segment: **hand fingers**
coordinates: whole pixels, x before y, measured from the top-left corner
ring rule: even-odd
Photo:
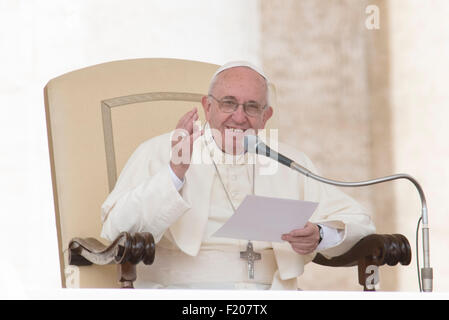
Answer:
[[[182,116],[180,120],[179,120],[172,137],[172,146],[176,145],[178,143],[186,137],[190,136],[194,131],[195,127],[194,128],[194,123],[197,119],[198,121],[198,115],[196,107]]]
[[[197,113],[194,113],[192,117],[187,121],[184,128],[191,134],[195,129],[194,123],[199,119],[197,118],[199,118]]]
[[[188,112],[182,119],[182,123],[185,125],[192,122],[193,121],[195,121],[198,117],[197,109],[195,107],[194,109]]]
[[[292,230],[290,233],[282,235],[282,240],[289,242],[292,247],[294,251],[300,254],[307,254],[313,252],[316,248],[318,244],[319,240],[319,236],[318,231],[316,225],[312,224],[313,223],[308,222],[304,228]]]
[[[291,243],[290,241],[291,248],[296,252],[300,254],[307,254],[313,252],[316,248],[318,244],[318,242],[310,243]]]
[[[316,248],[316,246],[296,246],[292,245],[292,249],[296,252],[302,255],[304,255],[312,253]]]
[[[315,229],[315,225],[309,222],[307,222],[307,224],[301,229],[297,229],[293,230],[288,233],[291,237],[308,237],[314,234],[316,230]]]
[[[307,238],[307,240],[301,241],[289,241],[290,244],[293,250],[298,253],[302,254],[306,254],[310,253],[314,251],[318,245],[318,240]]]
[[[193,109],[189,111],[185,114],[182,116],[180,120],[185,120],[190,118],[195,114],[197,113],[197,109],[195,106]]]
[[[282,238],[282,240],[286,241],[293,245],[294,244],[307,244],[305,245],[317,243],[319,239],[314,236],[306,237],[293,237],[289,235],[283,235]]]
[[[193,126],[193,122],[197,120],[198,118],[198,116],[197,109],[195,108],[188,112],[179,120],[176,128],[183,128],[190,132],[192,131]]]

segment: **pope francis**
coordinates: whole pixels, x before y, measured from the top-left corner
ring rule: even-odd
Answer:
[[[184,115],[179,121],[174,131],[151,139],[141,144],[133,154],[122,171],[115,187],[102,206],[102,237],[112,241],[121,232],[151,232],[157,244],[155,262],[152,266],[138,265],[135,288],[268,289],[298,289],[297,279],[303,273],[305,264],[311,261],[317,252],[329,257],[343,254],[364,236],[375,232],[373,224],[365,209],[352,199],[334,187],[314,181],[268,158],[244,153],[242,147],[243,136],[249,133],[260,134],[275,111],[269,101],[268,79],[261,69],[246,61],[224,64],[212,77],[208,94],[201,101],[207,122],[202,129],[197,127],[198,113],[196,108]],[[263,196],[311,201],[320,203],[309,221],[302,229],[286,230],[282,237],[283,243],[220,238],[212,236],[233,214],[245,197],[250,194]],[[312,163],[304,154],[279,143],[278,150],[311,171],[317,173]]]

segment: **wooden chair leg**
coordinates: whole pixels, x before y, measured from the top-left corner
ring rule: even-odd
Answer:
[[[133,283],[137,278],[136,271],[136,265],[129,262],[127,262],[122,264],[118,264],[118,279],[121,284],[121,288],[125,288],[132,289],[134,288]]]
[[[364,258],[358,262],[358,273],[359,283],[363,288],[364,291],[376,291],[375,286],[379,283],[378,266],[373,263],[372,259]]]

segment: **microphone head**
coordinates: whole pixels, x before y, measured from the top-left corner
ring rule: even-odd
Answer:
[[[259,141],[258,137],[254,135],[245,135],[244,138],[244,152],[257,153],[257,145]]]

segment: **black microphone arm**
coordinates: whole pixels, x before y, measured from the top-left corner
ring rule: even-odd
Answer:
[[[407,174],[398,174],[364,181],[356,182],[343,182],[329,179],[316,175],[309,170],[285,156],[271,149],[256,136],[252,135],[247,135],[244,139],[244,151],[269,157],[292,169],[297,171],[306,176],[326,184],[343,187],[359,187],[372,185],[399,179],[406,179],[412,182],[418,191],[420,197],[422,209],[421,211],[422,229],[423,262],[424,266],[421,270],[422,272],[422,290],[421,287],[421,280],[419,280],[420,291],[428,292],[432,292],[433,288],[433,270],[430,266],[430,260],[429,255],[430,251],[429,246],[429,236],[428,217],[427,206],[425,196],[422,188],[415,178]],[[419,277],[419,266],[418,268],[418,279]]]

